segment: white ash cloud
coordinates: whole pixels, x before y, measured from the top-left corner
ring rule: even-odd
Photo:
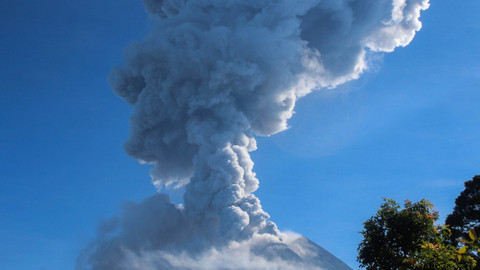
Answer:
[[[114,237],[106,237],[102,232],[90,251],[89,261],[94,269],[120,269],[113,266],[126,259],[119,250],[130,250],[137,257],[150,250],[171,253],[174,259],[184,252],[190,254],[197,249],[220,248],[265,235],[281,241],[281,235],[253,193],[259,187],[249,152],[256,150],[255,135],[268,136],[286,129],[288,119],[292,117],[295,101],[314,90],[333,87],[358,77],[368,67],[367,54],[392,51],[397,47],[407,45],[421,27],[420,11],[428,8],[429,0],[163,0],[143,0],[146,9],[157,23],[144,40],[130,45],[125,51],[125,65],[114,69],[109,79],[114,92],[133,106],[130,135],[124,146],[127,153],[136,159],[155,165],[150,174],[156,186],[185,185],[185,208],[179,208],[163,197],[154,196],[138,206],[134,212],[126,210],[116,227],[123,229]],[[138,218],[150,224],[138,224]],[[186,265],[177,269],[189,269]]]

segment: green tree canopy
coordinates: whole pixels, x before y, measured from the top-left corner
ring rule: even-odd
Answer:
[[[478,270],[477,262],[472,255],[480,253],[480,243],[474,231],[467,232],[468,238],[461,239],[463,246],[458,249],[446,240],[450,238],[451,232],[448,226],[435,226],[435,222],[438,218],[438,212],[433,209],[433,205],[428,200],[422,200],[416,203],[405,201],[403,209],[394,201],[390,199],[385,199],[384,203],[374,216],[364,222],[364,229],[361,233],[364,237],[358,248],[359,253],[357,258],[362,268],[385,270],[405,269],[412,270]]]
[[[421,247],[424,242],[434,242],[437,233],[434,223],[438,218],[438,212],[433,210],[433,206],[428,200],[424,200],[414,203],[409,201],[405,201],[403,210],[394,200],[389,199],[385,199],[384,203],[378,211],[376,215],[364,222],[364,229],[361,233],[364,238],[358,248],[359,253],[357,259],[361,266],[368,270],[373,269],[412,269],[412,261],[408,260],[421,250]]]
[[[447,243],[446,241],[450,236],[451,233],[449,228],[445,226],[437,226],[436,228],[437,232],[435,238],[431,242],[424,241],[420,250],[415,253],[411,258],[407,259],[411,266],[409,269],[416,270],[435,270],[439,269],[446,270],[476,270],[476,261],[468,252],[478,250],[476,239],[472,238],[466,246],[461,248],[458,251],[454,246]]]

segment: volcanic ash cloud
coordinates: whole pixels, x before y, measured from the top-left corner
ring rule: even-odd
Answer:
[[[140,203],[126,205],[122,214],[103,224],[96,239],[79,258],[78,269],[251,269],[342,269],[332,261],[313,259],[318,246],[301,237],[280,233],[253,193],[259,187],[249,153],[257,148],[254,136],[268,136],[286,129],[288,120],[292,115],[296,100],[315,90],[331,88],[358,77],[367,67],[366,55],[378,52],[390,52],[399,46],[406,46],[421,27],[420,11],[428,8],[429,0],[155,0],[143,0],[146,9],[156,24],[143,41],[129,45],[125,53],[125,66],[113,69],[110,80],[114,92],[133,106],[130,135],[124,146],[127,153],[138,160],[152,164],[151,177],[156,186],[185,186],[184,207],[171,203],[166,195],[157,194]],[[235,258],[229,266],[218,264],[227,258]]]

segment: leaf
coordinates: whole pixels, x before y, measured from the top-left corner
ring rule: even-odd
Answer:
[[[465,254],[467,250],[467,248],[465,247],[463,247],[459,249],[458,252],[460,254]]]
[[[460,239],[457,239],[457,241],[465,243],[468,243],[469,241],[462,238],[458,238]]]
[[[474,230],[472,229],[470,229],[469,232],[469,238],[470,236],[471,240],[475,240],[476,239],[476,235]]]

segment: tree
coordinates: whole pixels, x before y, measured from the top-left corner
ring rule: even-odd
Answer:
[[[446,223],[450,228],[452,232],[450,239],[450,243],[454,245],[459,245],[458,238],[468,239],[469,235],[469,230],[473,230],[478,235],[480,235],[480,175],[476,175],[471,180],[464,182],[465,188],[455,200],[455,206],[452,214],[448,215],[446,219]],[[480,257],[478,254],[473,254],[478,261]],[[464,244],[460,244],[461,247]]]
[[[369,270],[373,269],[388,270],[398,269],[419,270],[478,270],[477,262],[472,254],[480,254],[480,241],[473,230],[468,231],[468,238],[459,239],[464,245],[458,248],[448,243],[451,233],[449,227],[442,225],[434,226],[435,221],[439,218],[438,212],[433,209],[433,205],[428,200],[422,200],[416,203],[405,201],[403,210],[394,200],[384,198],[385,202],[373,217],[364,222],[364,229],[361,233],[364,237],[358,248],[359,253],[357,259],[361,266]]]
[[[420,250],[415,253],[412,258],[407,259],[411,264],[411,269],[436,270],[436,269],[449,270],[455,270],[459,269],[464,270],[471,270],[475,269],[477,263],[474,258],[470,256],[469,251],[478,250],[478,240],[472,235],[471,240],[465,240],[467,246],[460,248],[458,251],[454,246],[447,243],[446,240],[450,238],[451,232],[447,226],[435,226],[437,232],[433,241],[428,242],[424,240],[420,248]]]
[[[416,203],[405,201],[403,210],[394,200],[388,199],[384,199],[385,202],[377,212],[377,214],[364,222],[364,229],[361,233],[364,238],[358,248],[359,253],[357,259],[361,266],[368,270],[375,269],[413,269],[415,261],[409,260],[413,258],[421,251],[422,244],[434,242],[437,232],[434,223],[438,218],[438,212],[433,210],[433,205],[427,200],[422,200]]]

